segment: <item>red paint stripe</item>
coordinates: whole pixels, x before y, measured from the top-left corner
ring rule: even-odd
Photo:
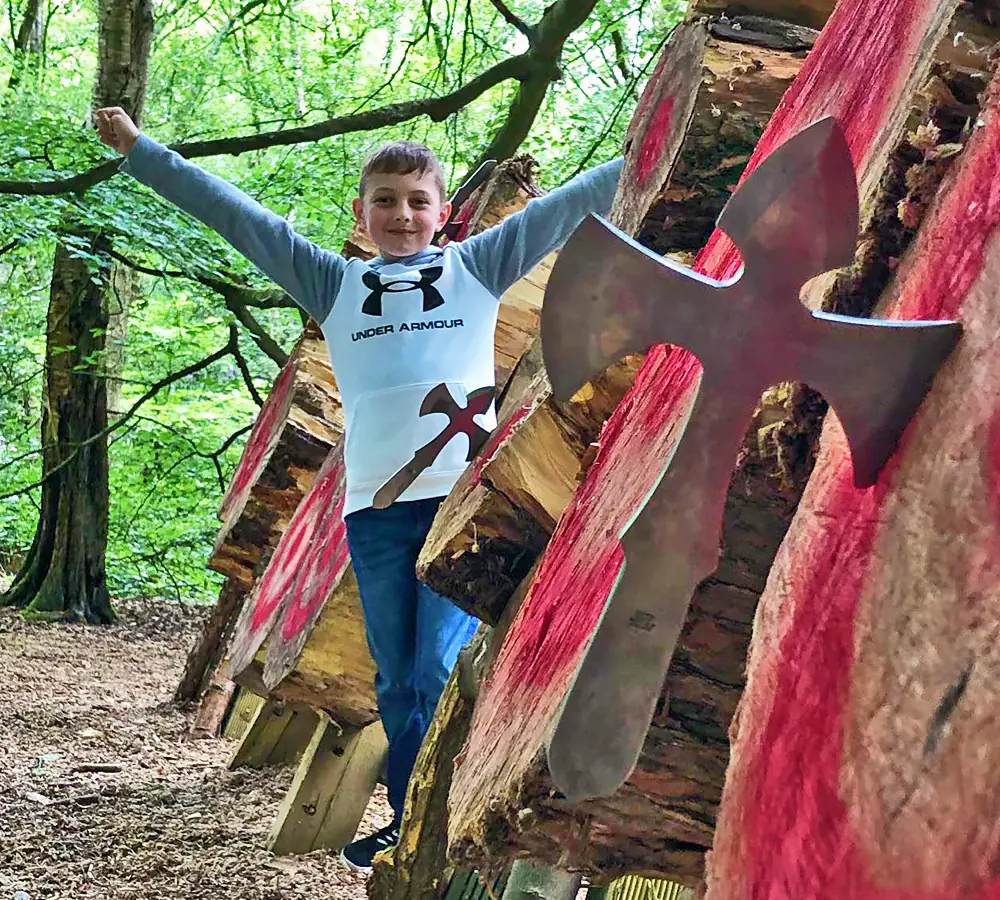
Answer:
[[[334,589],[341,579],[349,561],[349,553],[346,537],[346,527],[342,518],[343,496],[322,528],[324,532],[318,552],[311,553],[302,573],[296,582],[295,593],[285,612],[280,630],[281,639],[289,642],[299,634],[319,608],[325,605]]]
[[[483,470],[496,453],[499,448],[531,410],[534,404],[530,401],[516,410],[492,432],[486,443],[469,468],[469,477],[473,486],[480,483]]]
[[[336,459],[337,451],[332,451],[312,486],[300,504],[287,530],[280,541],[261,581],[250,620],[249,629],[251,636],[265,631],[273,621],[279,605],[293,585],[302,568],[315,536],[333,500],[334,494],[343,477],[343,465]]]
[[[642,146],[639,152],[637,164],[637,177],[640,184],[647,182],[651,174],[655,169],[662,155],[665,143],[671,132],[671,127],[673,119],[674,101],[673,96],[667,96],[661,102],[655,112],[644,134]]]

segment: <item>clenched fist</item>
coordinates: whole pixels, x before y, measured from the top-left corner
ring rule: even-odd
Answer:
[[[96,125],[100,139],[123,155],[127,155],[132,148],[139,134],[139,130],[129,115],[121,107],[109,107],[97,110],[95,114]]]

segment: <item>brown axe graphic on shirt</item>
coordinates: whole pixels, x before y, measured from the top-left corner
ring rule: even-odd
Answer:
[[[453,437],[461,433],[468,435],[469,445],[466,461],[470,462],[481,448],[491,433],[474,422],[474,416],[485,414],[493,401],[494,387],[486,387],[478,389],[469,394],[465,408],[458,405],[445,384],[441,383],[432,388],[422,402],[419,412],[420,417],[441,412],[449,417],[449,423],[436,437],[415,452],[411,460],[386,481],[374,495],[373,506],[377,509],[384,509],[394,503],[422,472],[430,466]]]

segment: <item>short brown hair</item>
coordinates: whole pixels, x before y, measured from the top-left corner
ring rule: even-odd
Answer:
[[[412,141],[399,140],[384,144],[370,153],[363,164],[359,186],[359,194],[363,200],[367,181],[371,174],[407,174],[416,172],[421,176],[431,172],[443,202],[447,199],[443,171],[439,161],[433,152],[424,144]]]

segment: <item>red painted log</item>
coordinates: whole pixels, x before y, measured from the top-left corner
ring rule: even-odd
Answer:
[[[840,424],[831,416],[824,430],[820,458],[761,601],[744,696],[734,728],[734,752],[709,871],[709,899],[793,897],[797,900],[986,900],[1000,897],[997,824],[1000,813],[1000,721],[1000,662],[996,638],[1000,625],[1000,231],[1000,81],[995,81],[978,127],[941,190],[879,314],[900,319],[960,318],[966,330],[876,486],[863,492],[852,487],[850,457]]]
[[[701,878],[705,850],[711,846],[728,753],[726,733],[742,687],[742,668],[757,592],[794,504],[770,485],[763,505],[756,506],[743,493],[742,478],[755,475],[742,468],[730,492],[724,539],[726,550],[719,571],[699,588],[637,769],[624,788],[611,797],[569,807],[555,795],[544,763],[544,746],[560,704],[623,563],[617,535],[649,492],[691,399],[698,363],[684,351],[659,347],[650,352],[633,388],[604,428],[597,457],[546,549],[536,578],[510,630],[476,710],[463,765],[457,770],[451,793],[450,838],[452,856],[485,866],[514,851],[607,876],[632,871],[695,883]],[[915,89],[926,76],[935,48],[956,6],[952,0],[842,0],[758,145],[747,172],[790,135],[822,115],[834,114],[842,121],[859,175],[866,219],[874,212],[873,198],[890,152],[899,141]],[[728,240],[717,234],[701,254],[699,269],[718,279],[736,274],[740,261]]]
[[[315,564],[317,542],[331,516],[339,519],[342,512],[344,487],[342,450],[339,444],[329,454],[309,491],[296,511],[288,528],[282,536],[266,570],[245,603],[234,631],[229,654],[231,675],[235,678],[248,666],[267,637],[295,589],[302,573],[311,573]]]
[[[305,643],[332,593],[339,585],[350,563],[350,558],[343,515],[345,492],[342,446],[338,445],[331,454],[336,471],[337,482],[332,497],[325,500],[328,505],[314,533],[302,537],[307,542],[308,554],[297,568],[294,583],[289,587],[276,581],[268,590],[280,592],[281,613],[278,626],[269,637],[263,680],[266,687],[273,689],[293,670]],[[266,607],[270,601],[262,586],[257,602]]]
[[[343,416],[339,393],[328,359],[325,342],[316,323],[310,322],[269,394],[257,418],[240,462],[222,501],[219,516],[223,522],[208,566],[232,579],[244,592],[250,589],[261,565],[269,556],[327,455],[343,431]]]

